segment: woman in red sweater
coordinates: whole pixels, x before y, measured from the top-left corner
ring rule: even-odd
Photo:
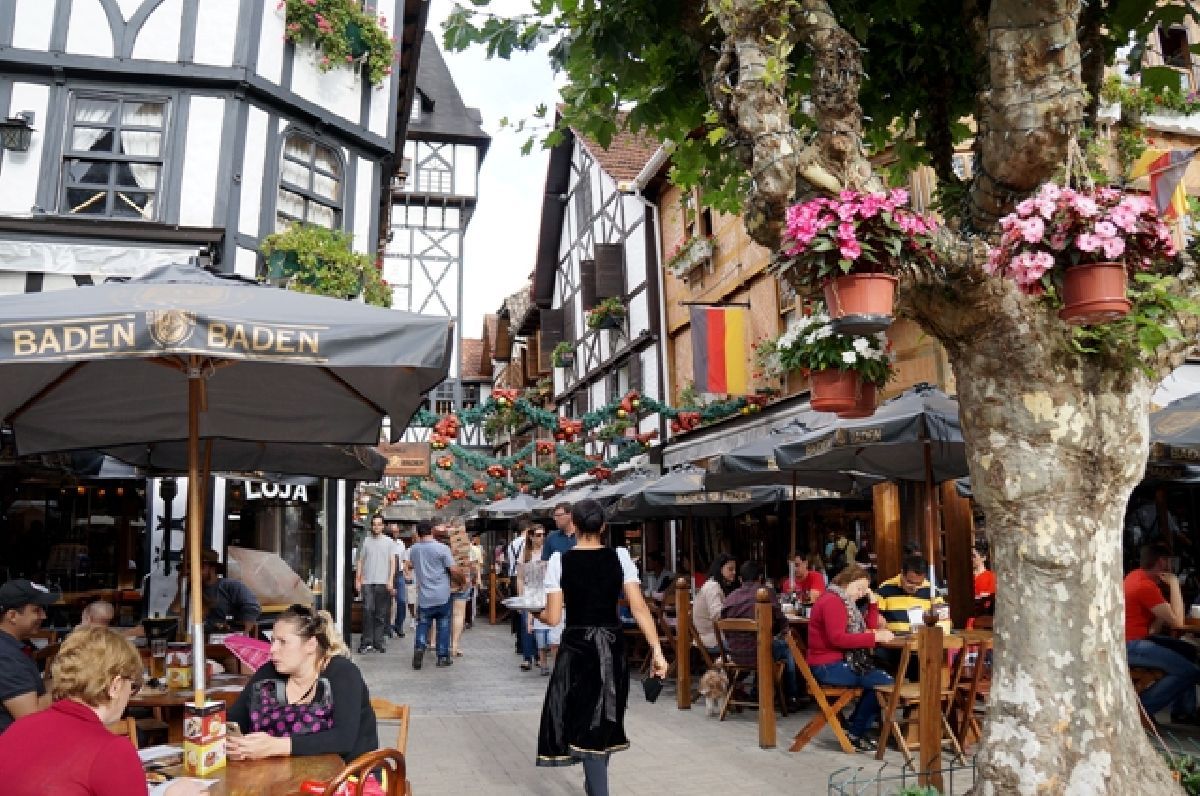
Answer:
[[[860,687],[864,690],[846,729],[854,746],[863,752],[877,748],[875,741],[865,736],[878,718],[880,710],[875,687],[893,683],[892,677],[874,666],[870,653],[877,643],[891,640],[894,633],[885,629],[869,630],[878,625],[879,614],[874,595],[870,592],[868,571],[852,563],[835,576],[813,607],[809,625],[809,642],[806,659],[816,679],[822,684],[834,686]],[[863,617],[856,603],[869,594],[871,599],[867,617]]]
[[[142,684],[142,661],[129,640],[107,627],[86,626],[75,629],[63,644],[52,666],[54,704],[45,710],[22,717],[0,736],[0,778],[5,796],[130,796],[147,793],[146,779],[137,753],[128,738],[111,733],[105,725],[121,719],[130,697]],[[206,786],[195,780],[179,780],[155,788],[154,795],[193,796],[207,792]]]

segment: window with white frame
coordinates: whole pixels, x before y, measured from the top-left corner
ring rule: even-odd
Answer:
[[[61,210],[64,214],[156,221],[160,212],[165,141],[169,112],[169,99],[161,97],[80,94],[73,95],[63,157]]]
[[[343,188],[343,163],[335,150],[299,133],[292,132],[285,137],[276,205],[276,229],[282,231],[296,221],[334,229],[341,227]]]

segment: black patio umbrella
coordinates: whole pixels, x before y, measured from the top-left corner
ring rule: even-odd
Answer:
[[[968,467],[957,402],[935,387],[922,382],[880,406],[872,417],[838,421],[782,442],[775,450],[780,469],[854,471],[894,480],[918,481],[926,483],[925,528],[926,551],[933,569],[932,555],[936,520],[936,498],[934,484],[967,475]]]
[[[372,447],[363,445],[339,445],[296,443],[270,443],[221,439],[206,441],[201,445],[207,471],[228,475],[257,474],[261,477],[278,476],[303,476],[371,482],[380,481],[388,460]],[[149,472],[182,474],[187,472],[187,447],[185,442],[171,441],[108,448],[103,451],[107,456]]]
[[[1193,394],[1172,402],[1162,409],[1150,414],[1149,424],[1151,447],[1149,457],[1150,462],[1200,463],[1200,394]]]
[[[0,420],[12,427],[19,453],[105,448],[165,441],[185,444],[189,485],[187,525],[190,570],[199,573],[203,505],[197,485],[202,466],[201,440],[236,440],[274,443],[377,444],[383,417],[390,416],[393,439],[398,438],[425,393],[446,377],[452,342],[449,319],[422,316],[273,288],[184,265],[166,265],[138,279],[59,292],[0,297]],[[197,703],[204,704],[203,635],[199,578],[191,579],[191,596]]]
[[[747,487],[742,489],[710,490],[705,488],[705,472],[697,468],[685,467],[665,474],[659,478],[647,480],[621,497],[609,509],[610,517],[621,518],[733,517],[767,504],[790,498],[790,490],[780,485]]]
[[[535,506],[539,503],[539,499],[526,493],[520,493],[509,497],[489,503],[478,508],[479,516],[489,519],[511,519],[531,514]]]

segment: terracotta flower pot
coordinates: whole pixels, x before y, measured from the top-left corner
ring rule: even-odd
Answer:
[[[1063,292],[1063,306],[1058,316],[1069,324],[1085,326],[1101,324],[1117,320],[1127,315],[1131,308],[1131,303],[1126,297],[1127,271],[1122,263],[1098,263],[1073,266],[1065,270]]]
[[[860,381],[855,404],[853,408],[847,411],[838,411],[838,416],[844,419],[852,419],[869,417],[874,414],[877,406],[877,395],[876,384]]]
[[[810,378],[810,401],[812,410],[838,413],[853,412],[858,408],[863,390],[860,375],[855,371],[834,369],[811,372]],[[870,392],[874,394],[873,385]]]
[[[845,274],[831,280],[824,285],[825,300],[835,329],[842,333],[867,334],[885,330],[891,325],[895,292],[898,281],[897,277],[887,274]]]

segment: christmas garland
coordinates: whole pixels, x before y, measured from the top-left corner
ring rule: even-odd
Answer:
[[[387,502],[409,499],[431,502],[438,511],[459,500],[478,505],[519,493],[536,492],[551,486],[561,490],[569,479],[586,473],[601,481],[611,478],[613,470],[644,451],[658,435],[657,431],[629,435],[642,415],[660,414],[669,419],[672,432],[681,433],[739,414],[744,415],[760,411],[766,404],[767,396],[738,396],[696,407],[676,408],[631,390],[622,397],[575,419],[538,407],[518,390],[498,389],[481,405],[440,416],[426,409],[417,410],[408,427],[433,429],[429,440],[434,453],[430,477],[407,477],[400,480],[400,488],[386,494]],[[455,442],[463,425],[478,425],[501,413],[515,413],[531,426],[551,433],[554,438],[533,440],[508,456],[494,457],[466,449]],[[606,458],[582,453],[582,443],[591,440],[615,444],[617,453]],[[615,435],[612,430],[617,429],[626,436]]]

